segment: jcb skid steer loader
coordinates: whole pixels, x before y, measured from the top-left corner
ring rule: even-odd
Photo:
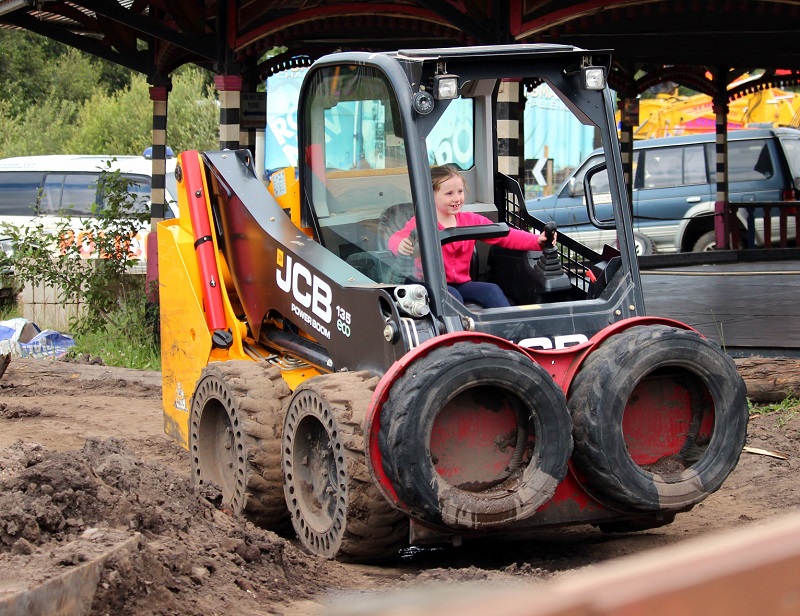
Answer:
[[[609,90],[609,53],[559,45],[519,45],[333,54],[310,67],[301,90],[298,114],[298,166],[271,172],[266,188],[248,151],[182,152],[177,167],[180,217],[158,225],[165,431],[189,450],[194,483],[220,488],[222,506],[273,530],[292,524],[305,548],[330,559],[373,560],[389,557],[404,546],[462,540],[477,535],[523,533],[543,527],[590,524],[607,531],[646,529],[666,524],[717,490],[736,465],[744,442],[748,415],[743,381],[720,348],[680,322],[646,316]],[[497,282],[513,304],[506,309],[464,305],[448,293],[441,248],[444,243],[500,237],[512,227],[539,232],[549,223],[528,215],[519,182],[499,171],[499,157],[506,145],[497,126],[513,120],[497,101],[502,89],[543,87],[577,126],[592,126],[604,149],[605,161],[585,175],[586,206],[596,226],[617,229],[617,245],[598,254],[562,233],[541,251],[521,253],[477,242],[472,279]],[[438,230],[429,169],[445,161],[460,166],[469,189],[465,209],[486,214],[494,224]],[[409,269],[387,248],[387,238],[415,215],[419,256]]]

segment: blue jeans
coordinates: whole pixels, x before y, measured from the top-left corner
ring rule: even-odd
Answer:
[[[472,302],[479,304],[485,308],[508,307],[510,303],[498,285],[493,283],[470,281],[460,284],[448,285],[449,292],[457,299],[463,303]]]

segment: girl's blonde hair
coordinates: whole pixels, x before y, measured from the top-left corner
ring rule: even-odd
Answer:
[[[432,186],[435,193],[438,190],[442,183],[453,177],[459,177],[464,183],[464,189],[466,194],[467,188],[467,184],[461,173],[459,168],[451,164],[447,164],[431,168]]]

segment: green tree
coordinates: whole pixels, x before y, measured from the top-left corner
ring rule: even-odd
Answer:
[[[66,145],[66,151],[90,154],[141,154],[146,147],[152,143],[152,104],[149,98],[148,85],[144,77],[140,75],[133,75],[129,88],[116,92],[109,96],[103,92],[95,91],[94,95],[83,105],[76,119],[75,133]]]
[[[149,85],[144,76],[32,33],[0,30],[0,126],[0,157],[68,153],[99,154],[139,154],[152,143],[152,103],[149,97]],[[173,86],[169,102],[168,144],[175,150],[214,148],[218,142],[218,108],[210,74],[194,66],[183,66],[172,74]]]
[[[4,127],[0,135],[0,157],[63,153],[65,143],[71,138],[75,131],[74,123],[81,105],[70,100],[46,98],[34,108],[26,110],[22,115],[17,117],[7,112],[7,108],[0,104],[0,121]]]
[[[98,92],[83,107],[76,121],[76,133],[66,149],[87,153],[139,154],[152,143],[152,103],[149,97],[149,85],[142,75],[134,75],[129,88],[115,93],[110,97]],[[203,71],[195,67],[184,67],[175,73],[168,103],[167,142],[176,152],[188,149],[207,149],[216,147],[218,140],[218,109],[214,91],[208,85]]]
[[[37,106],[47,99],[53,98],[79,102],[87,100],[97,88],[109,93],[124,88],[130,83],[131,73],[128,69],[95,57],[45,37],[24,31],[0,30],[0,98],[8,102],[11,115],[17,116],[24,115],[26,111]]]
[[[219,109],[213,84],[208,78],[209,73],[193,66],[183,66],[172,75],[173,86],[169,96],[167,136],[170,146],[177,152],[189,149],[217,149],[219,142]]]
[[[51,67],[60,50],[60,46],[56,42],[24,31],[0,30],[0,93],[8,105],[7,109],[11,116],[18,116],[31,106],[34,106],[49,94]]]

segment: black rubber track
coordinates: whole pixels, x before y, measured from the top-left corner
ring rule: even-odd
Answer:
[[[414,516],[424,521],[453,528],[474,529],[503,526],[530,516],[553,496],[557,486],[566,474],[572,449],[571,423],[564,394],[543,368],[520,353],[499,348],[491,344],[458,343],[450,347],[435,349],[428,355],[414,362],[394,384],[381,411],[379,445],[384,468],[400,499]],[[462,489],[451,484],[437,472],[430,450],[431,433],[436,417],[448,402],[469,388],[495,388],[518,407],[518,428],[517,445],[526,448],[524,456],[515,461],[507,476],[482,489]],[[536,434],[532,448],[527,438],[532,434]]]
[[[233,360],[211,363],[203,370],[192,398],[189,432],[189,447],[194,485],[213,484],[222,488],[223,506],[231,508],[235,514],[243,514],[258,525],[271,530],[287,529],[289,514],[284,498],[281,465],[281,436],[286,408],[291,392],[278,369],[262,362]]]
[[[644,511],[676,511],[690,507],[718,489],[737,464],[746,437],[748,410],[745,385],[732,360],[714,343],[691,331],[660,325],[633,327],[606,341],[593,351],[573,381],[568,398],[574,424],[575,462],[587,478],[589,491],[608,505]],[[699,426],[703,406],[700,399],[704,387],[713,401],[714,427],[708,444],[693,442],[690,428],[680,456],[686,458],[687,468],[680,472],[654,473],[636,464],[629,455],[622,430],[624,409],[636,385],[649,374],[660,369],[675,369],[689,374],[685,382],[694,384],[692,426]]]
[[[312,552],[324,557],[353,562],[370,562],[393,558],[408,541],[408,518],[386,500],[372,481],[365,459],[364,431],[367,408],[378,380],[365,372],[326,374],[310,379],[297,388],[288,407],[283,434],[283,452],[282,461],[285,478],[285,498],[291,512],[292,523],[303,545]]]

